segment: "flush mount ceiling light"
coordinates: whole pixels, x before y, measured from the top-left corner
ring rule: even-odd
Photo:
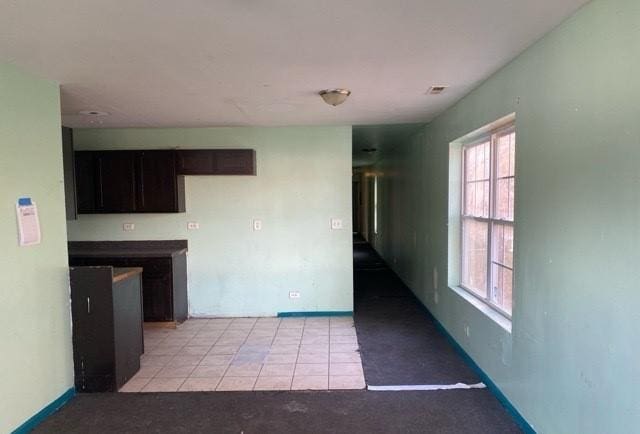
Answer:
[[[79,115],[88,116],[108,116],[109,114],[108,112],[93,110],[83,110],[78,112]]]
[[[351,91],[347,89],[326,89],[319,92],[319,94],[328,105],[336,106],[342,104],[348,98],[351,93]]]

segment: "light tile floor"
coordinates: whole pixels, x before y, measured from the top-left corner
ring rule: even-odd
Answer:
[[[352,317],[310,317],[306,318],[235,318],[189,319],[175,329],[144,329],[145,353],[141,359],[141,370],[121,388],[121,392],[221,391],[362,389],[366,386]]]

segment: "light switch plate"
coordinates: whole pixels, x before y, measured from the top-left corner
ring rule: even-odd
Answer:
[[[258,231],[262,230],[262,220],[258,219],[254,219],[253,222],[253,229],[254,231]]]
[[[343,229],[343,223],[342,219],[334,218],[332,218],[331,221],[331,229],[334,230],[339,230]]]
[[[188,222],[187,225],[187,229],[190,230],[198,230],[200,227],[198,222]]]
[[[133,223],[124,223],[123,226],[123,231],[134,231],[135,229],[135,224]]]

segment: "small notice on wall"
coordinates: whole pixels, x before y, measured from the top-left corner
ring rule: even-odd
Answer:
[[[29,198],[19,198],[18,202],[16,206],[18,223],[19,241],[19,246],[27,246],[39,244],[41,240],[40,228],[37,207],[35,203]]]

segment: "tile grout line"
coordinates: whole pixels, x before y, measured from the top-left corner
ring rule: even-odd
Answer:
[[[262,362],[255,381],[253,385],[252,390],[255,391],[255,388],[261,373],[264,367],[265,362],[264,364],[265,359],[262,359]],[[248,337],[255,328],[258,322],[258,319],[254,324],[247,337],[248,339]],[[271,344],[269,345],[270,349],[274,340],[277,333],[277,328],[275,334],[274,332],[274,336],[271,340]]]
[[[248,337],[257,322],[257,318],[256,320],[250,329],[243,341],[243,342],[238,348],[232,356],[231,360],[225,369],[223,374],[220,379],[220,380],[215,389],[218,392],[218,388],[224,379],[231,365],[232,365],[235,358],[237,356],[239,352],[241,347],[245,344]],[[236,318],[233,318],[225,330],[226,331]],[[251,388],[252,392],[255,386],[255,382]],[[257,376],[256,378],[256,383],[257,381]]]
[[[202,362],[210,352],[223,335],[229,328],[233,321],[234,320],[230,320],[224,328],[220,334],[215,340],[214,342],[209,349],[209,350],[203,357],[200,361],[197,367],[201,366],[205,366],[207,365],[202,365]],[[224,377],[224,372],[225,374],[227,370],[230,365],[230,361],[223,373],[220,377],[220,378],[216,384],[214,391],[218,389],[217,388],[222,381]],[[193,370],[191,374],[188,378],[197,378],[195,377],[191,377],[192,373],[193,375]],[[212,323],[212,321],[208,321],[208,323]]]

